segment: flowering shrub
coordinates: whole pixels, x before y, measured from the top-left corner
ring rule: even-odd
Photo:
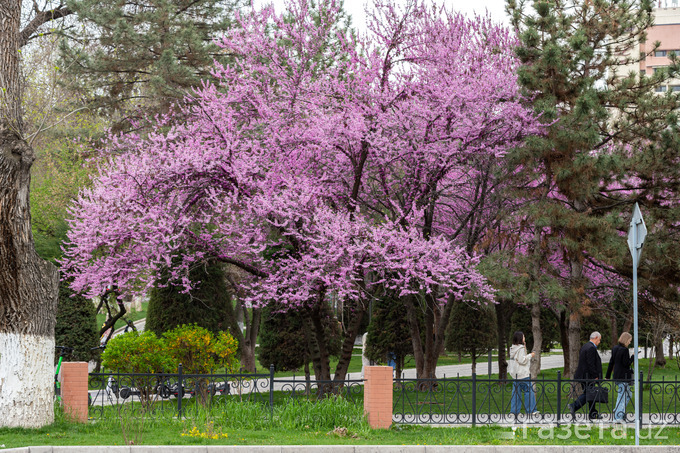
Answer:
[[[216,335],[204,328],[194,325],[182,325],[164,333],[162,337],[168,354],[176,365],[182,363],[184,372],[198,374],[209,373],[216,368],[225,366],[228,372],[234,371],[236,367],[236,354],[238,346],[237,342],[227,331]]]
[[[142,332],[133,331],[111,338],[102,356],[102,365],[107,369],[124,373],[156,373],[173,369],[173,362],[162,339],[158,338],[153,332],[148,331]]]

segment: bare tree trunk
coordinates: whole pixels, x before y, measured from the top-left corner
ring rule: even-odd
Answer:
[[[507,329],[509,325],[510,318],[516,307],[510,300],[502,299],[493,306],[496,312],[497,326],[498,354],[499,376],[500,379],[506,379],[508,362],[506,360],[508,337],[508,333]]]
[[[559,317],[560,339],[563,351],[564,365],[563,373],[564,377],[573,375],[573,372],[571,368],[570,351],[571,346],[569,342],[568,323],[568,319],[566,314],[566,310],[560,310]]]
[[[610,313],[610,319],[611,341],[611,347],[610,349],[614,347],[618,342],[619,334],[617,324],[617,320],[615,312],[612,310]]]
[[[326,344],[324,331],[321,316],[321,306],[324,302],[325,291],[321,290],[317,296],[317,301],[310,311],[310,318],[313,328],[312,333],[315,341],[319,359],[318,364],[320,373],[317,375],[317,379],[330,381],[330,358]]]
[[[541,360],[542,339],[541,322],[540,318],[541,314],[541,308],[540,303],[535,303],[531,309],[532,328],[533,340],[533,346],[532,350],[537,355],[531,360],[530,369],[531,378],[535,380],[540,370]]]
[[[413,347],[416,366],[416,375],[418,379],[429,379],[436,378],[436,367],[440,351],[442,351],[443,347],[446,328],[448,324],[455,299],[451,295],[447,300],[443,307],[432,297],[426,297],[425,330],[425,340],[423,343],[420,338],[420,330],[417,319],[416,312],[416,307],[414,303],[414,296],[410,296],[405,299],[405,303]],[[441,311],[435,317],[435,311]],[[435,319],[438,319],[438,321],[435,329]]]
[[[0,83],[2,90],[0,109],[0,412],[2,416],[1,426],[39,427],[52,423],[54,418],[53,386],[54,336],[58,290],[58,272],[54,266],[44,261],[36,254],[31,229],[31,221],[29,201],[30,169],[35,158],[32,148],[22,139],[20,66],[19,65],[21,0],[3,0],[0,6]]]
[[[416,364],[416,376],[420,378],[425,363],[424,352],[416,312],[416,307],[414,301],[415,296],[411,296],[405,297],[404,302],[407,312],[407,318],[413,347],[415,366]]]
[[[578,357],[580,350],[579,346],[580,344],[580,340],[581,324],[580,326],[581,315],[579,311],[573,311],[569,317],[568,338],[569,346],[569,360],[570,364],[573,364],[573,368],[570,368],[568,374],[565,369],[565,378],[572,379],[578,362]]]
[[[255,350],[261,319],[261,308],[253,308],[249,324],[246,325],[246,329],[243,346],[241,354],[241,363],[244,369],[245,369],[249,372],[256,372],[256,363]]]
[[[359,332],[363,318],[366,313],[365,304],[358,304],[357,308],[353,312],[353,317],[345,334],[338,363],[336,367],[334,378],[335,381],[341,381],[345,380],[352,355],[354,347],[354,342]]]
[[[661,368],[665,367],[667,362],[665,358],[663,345],[663,341],[664,337],[663,332],[661,332],[654,336],[655,361],[654,365]]]

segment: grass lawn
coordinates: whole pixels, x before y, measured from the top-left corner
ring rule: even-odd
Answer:
[[[323,426],[312,426],[292,427],[273,422],[270,426],[253,428],[203,421],[198,423],[188,420],[147,421],[142,424],[111,420],[83,424],[73,423],[61,418],[52,425],[38,429],[16,429],[0,428],[0,438],[5,448],[42,445],[125,445],[131,441],[136,444],[155,445],[326,445],[330,444],[415,445],[460,445],[469,444],[538,445],[544,444],[585,445],[634,444],[634,429],[629,429],[581,425],[575,426],[517,428],[490,426],[452,428],[396,425],[384,430],[371,430],[364,425],[351,427],[346,430]],[[680,428],[642,428],[640,445],[676,445],[680,443]],[[128,435],[123,436],[123,425]]]

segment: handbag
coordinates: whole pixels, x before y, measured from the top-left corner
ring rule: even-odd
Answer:
[[[516,362],[515,358],[517,354],[517,352],[520,350],[516,351],[514,356],[513,356],[509,359],[508,364],[507,371],[508,375],[514,378],[516,377],[519,371],[519,367],[517,362]]]
[[[594,383],[588,385],[586,389],[586,401],[591,402],[608,403],[608,398],[609,388],[605,387],[598,383]]]

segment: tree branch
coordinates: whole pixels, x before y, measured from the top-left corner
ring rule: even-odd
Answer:
[[[35,32],[44,24],[67,16],[74,13],[71,9],[66,6],[50,10],[42,11],[38,11],[36,8],[36,15],[20,33],[19,44],[20,47],[24,47],[32,38]]]

